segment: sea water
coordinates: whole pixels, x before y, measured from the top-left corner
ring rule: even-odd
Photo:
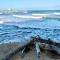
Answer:
[[[40,35],[41,38],[46,39],[51,38],[51,40],[55,42],[60,43],[60,10],[29,10],[25,13],[26,12],[14,12],[16,13],[9,12],[11,13],[5,12],[7,13],[1,12],[0,15],[0,44],[7,43],[19,42],[23,42],[26,41],[31,40],[31,36]],[[34,17],[31,15],[35,15],[40,17],[42,15],[47,15],[47,18],[40,18],[42,19],[38,18],[30,18],[30,16]],[[27,17],[29,18],[24,18]]]

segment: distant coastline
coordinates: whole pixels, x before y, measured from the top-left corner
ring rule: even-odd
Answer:
[[[18,12],[15,10],[0,10],[0,12]]]

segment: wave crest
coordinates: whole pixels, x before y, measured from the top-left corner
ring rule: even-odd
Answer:
[[[60,15],[60,13],[56,12],[55,12],[52,14],[59,15]]]
[[[44,17],[42,16],[30,16],[18,15],[14,15],[12,16],[21,18],[30,19],[40,19]]]

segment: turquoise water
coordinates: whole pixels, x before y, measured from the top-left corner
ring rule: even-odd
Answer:
[[[20,13],[22,12],[18,13],[19,12],[15,13],[4,13],[0,14],[0,21],[3,21],[2,23],[0,22],[0,44],[3,43],[8,43],[12,42],[10,43],[15,42],[21,42],[25,41],[30,40],[30,37],[36,35],[36,34],[40,35],[43,39],[46,39],[51,38],[52,40],[53,41],[59,43],[60,43],[60,18],[56,18],[56,17],[60,17],[60,10],[56,11],[56,10],[52,11],[29,11],[26,13]],[[18,15],[22,16],[20,15],[29,16],[33,16],[31,15],[35,13],[36,14],[51,14],[47,17],[49,18],[41,19],[29,19],[31,18],[25,19],[20,17],[19,19],[19,17],[15,17],[12,15]],[[51,18],[51,16],[53,17],[55,18]]]

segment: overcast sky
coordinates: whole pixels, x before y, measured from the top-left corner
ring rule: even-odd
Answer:
[[[17,9],[45,9],[43,10],[48,9],[60,9],[60,0],[0,0],[0,9],[10,9],[8,8]]]

